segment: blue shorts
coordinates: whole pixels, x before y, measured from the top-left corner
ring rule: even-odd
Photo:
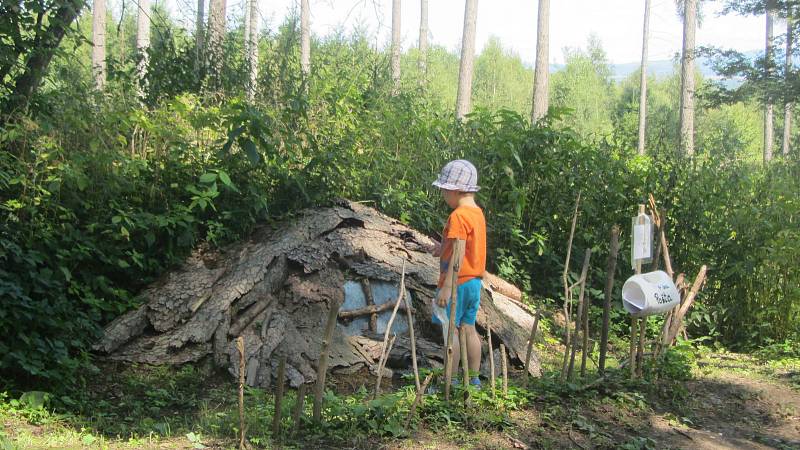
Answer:
[[[462,324],[471,325],[475,325],[480,302],[482,284],[480,278],[473,278],[458,286],[457,291],[457,299],[455,325],[458,326]],[[441,324],[441,321],[434,315],[431,320],[435,324]],[[446,309],[448,320],[450,316],[450,300]]]

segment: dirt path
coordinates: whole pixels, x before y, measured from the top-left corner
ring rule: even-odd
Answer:
[[[655,436],[662,437],[664,445],[680,448],[707,449],[735,449],[800,448],[800,392],[779,379],[772,379],[753,372],[752,361],[739,356],[729,357],[721,355],[711,364],[712,370],[688,384],[691,395],[691,408],[694,418],[681,426],[674,426],[661,415],[654,415],[651,420],[651,426]]]

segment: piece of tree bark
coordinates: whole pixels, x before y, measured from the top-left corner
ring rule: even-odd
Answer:
[[[611,303],[619,248],[619,237],[620,229],[618,225],[613,225],[611,229],[610,248],[606,268],[606,283],[604,293],[604,301],[600,348],[599,365],[598,371],[602,376],[605,372],[606,357],[608,346],[608,335],[609,331]]]
[[[645,155],[646,133],[647,88],[647,73],[648,51],[649,29],[650,6],[651,0],[645,0],[645,6],[643,26],[642,49],[642,56],[640,70],[640,90],[639,113],[638,146],[638,154]]]
[[[534,83],[532,107],[531,123],[535,123],[540,119],[546,115],[549,105],[549,98],[548,94],[549,88],[549,30],[550,0],[539,0],[538,6],[537,23],[537,35],[536,58],[534,74]]]
[[[475,50],[476,22],[477,22],[477,6],[478,0],[466,0],[465,7],[463,32],[462,36],[461,53],[456,108],[456,118],[461,121],[471,110],[471,101],[473,70],[473,65]]]
[[[335,301],[330,307],[329,313],[327,318],[317,372],[317,381],[315,387],[315,392],[313,408],[313,419],[318,422],[321,418],[322,405],[325,386],[325,382],[327,370],[330,345],[338,313],[341,303]]]
[[[92,66],[95,83],[95,87],[100,91],[104,88],[106,80],[106,0],[94,0],[92,11]]]
[[[680,131],[680,147],[682,155],[694,155],[694,106],[695,84],[694,74],[696,17],[697,9],[697,0],[684,0],[683,35],[681,73]]]
[[[310,73],[310,11],[309,0],[301,0],[301,70],[304,78],[308,77]]]
[[[492,289],[516,301],[522,301],[522,293],[520,289],[497,276],[488,272],[484,272],[483,277],[483,281],[493,288]]]

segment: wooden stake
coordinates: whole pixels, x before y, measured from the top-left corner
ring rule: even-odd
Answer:
[[[421,388],[416,350],[416,345],[415,334],[412,310],[410,302],[404,294],[405,309],[407,314],[407,319],[411,344],[412,366],[414,372],[416,388],[418,392]]]
[[[313,419],[318,422],[321,418],[321,414],[328,362],[328,354],[330,349],[330,345],[337,320],[338,311],[341,306],[341,300],[333,300],[331,306],[327,319],[325,328],[320,357],[317,370],[317,379],[314,390]]]
[[[615,276],[616,267],[619,248],[619,239],[620,229],[618,225],[614,225],[611,229],[611,239],[609,257],[608,255],[606,270],[607,275],[604,295],[603,318],[601,333],[601,337],[599,363],[599,372],[602,376],[605,372],[606,356],[608,344],[608,337],[610,322],[611,301]]]
[[[636,368],[636,376],[641,378],[642,373],[644,354],[644,347],[646,335],[646,328],[648,317],[646,316],[639,319],[639,331],[637,351]]]
[[[395,342],[396,334],[392,334],[391,338],[389,340],[384,354],[382,354],[380,362],[379,362],[376,386],[373,398],[377,398],[380,394],[380,388],[384,370],[386,363],[388,360],[389,354]]]
[[[487,322],[487,331],[489,356],[490,372],[490,383],[492,395],[493,400],[496,399],[496,390],[495,367],[493,355],[493,349],[491,333],[491,325]]]
[[[406,420],[404,424],[404,430],[407,431],[414,416],[417,408],[421,401],[423,397],[424,393],[432,379],[434,373],[429,373],[424,380],[421,386],[417,391],[415,399],[410,408]]]
[[[579,299],[582,306],[582,336],[581,371],[581,378],[585,377],[587,358],[588,354],[589,332],[589,324],[588,319],[590,302],[588,295],[585,295],[585,288],[586,280],[581,285]]]
[[[532,326],[526,352],[525,364],[524,366],[525,370],[524,379],[524,386],[527,387],[529,379],[530,363],[535,339],[537,331],[541,313],[541,304],[536,309],[536,313],[534,318],[534,322]]]
[[[383,368],[388,358],[388,354],[387,349],[389,345],[388,341],[390,332],[398,310],[403,301],[405,290],[405,259],[403,262],[400,283],[398,289],[398,296],[392,313],[386,327],[382,348],[381,358],[379,363],[376,387],[374,395],[376,399],[379,394],[380,384],[383,373]],[[395,335],[392,336],[392,344],[394,343]]]
[[[275,384],[274,413],[272,427],[272,431],[273,439],[280,440],[280,423],[282,419],[282,405],[284,393],[284,385],[286,366],[286,357],[284,354],[280,359]]]
[[[451,257],[452,275],[451,285],[450,308],[448,334],[446,343],[445,376],[445,400],[449,402],[453,365],[453,341],[455,330],[455,320],[457,300],[458,276],[460,269],[461,262],[460,258],[456,258],[456,255],[463,255],[464,251],[465,241],[456,239]]]
[[[635,317],[631,317],[631,322],[630,351],[629,365],[630,371],[630,375],[631,379],[634,379],[636,374],[635,369],[636,347],[638,324],[638,319]]]
[[[501,359],[501,363],[503,378],[503,394],[504,398],[507,397],[508,389],[508,379],[507,358],[505,345],[501,343],[500,346]]]
[[[677,336],[683,324],[683,319],[688,310],[692,305],[706,277],[707,267],[703,265],[697,275],[689,293],[686,296],[678,312],[674,315],[666,342],[670,346]]]
[[[236,340],[236,346],[239,353],[239,384],[238,395],[239,407],[240,429],[240,439],[239,446],[240,450],[245,448],[245,430],[244,407],[244,396],[245,374],[245,353],[244,340],[242,336],[239,336]]]
[[[376,306],[374,300],[371,289],[369,278],[364,278],[361,283],[362,288],[364,292],[367,306],[368,307]],[[370,321],[369,325],[370,329],[373,333],[377,333],[377,324],[378,314],[379,310],[371,313],[370,317]]]
[[[292,421],[293,427],[292,432],[292,436],[296,436],[299,431],[301,427],[301,420],[303,413],[307,385],[304,383],[299,386],[297,393],[297,396],[295,406],[292,417]]]
[[[562,278],[564,290],[564,307],[563,307],[565,322],[565,351],[562,363],[561,381],[566,380],[567,374],[570,349],[570,342],[571,314],[572,294],[568,279],[570,261],[571,257],[571,252],[580,204],[581,192],[579,191],[576,200],[568,242],[568,246]]]
[[[578,304],[578,309],[575,322],[575,337],[571,348],[569,366],[568,364],[567,378],[571,380],[573,377],[574,362],[577,349],[580,344],[578,330],[582,328],[582,320],[584,305],[585,285],[588,274],[589,265],[590,265],[591,250],[587,248],[585,255],[579,281],[580,289]]]

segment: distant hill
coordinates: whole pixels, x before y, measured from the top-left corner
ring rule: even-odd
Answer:
[[[648,62],[648,73],[659,78],[666,77],[674,73],[674,71],[679,70],[679,61],[675,61],[666,59],[660,60],[652,60]],[[629,62],[631,63],[611,64],[612,80],[616,82],[622,81],[638,70],[640,66],[640,62]],[[710,64],[707,58],[698,58],[697,65],[704,78],[709,79],[721,79],[712,69]],[[551,64],[550,69],[551,73],[563,69],[564,64]],[[748,56],[752,58],[758,55],[757,51],[744,52]],[[729,80],[729,84],[739,84],[742,80]]]

